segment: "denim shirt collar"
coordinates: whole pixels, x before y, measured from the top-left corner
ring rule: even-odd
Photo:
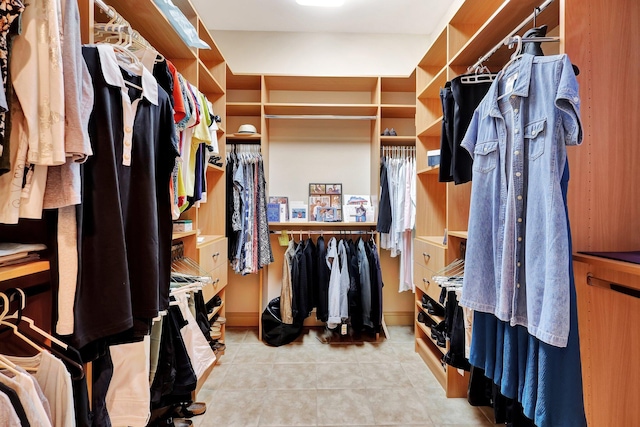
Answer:
[[[523,54],[515,63],[504,69],[499,72],[495,80],[505,79],[505,75],[512,75],[517,73],[518,77],[510,94],[522,97],[529,97],[529,92],[532,67],[534,55],[528,54]],[[498,98],[499,94],[498,90],[499,84],[493,84],[490,89],[487,95],[487,99],[491,101],[486,104],[483,114],[483,119],[488,116],[497,117],[502,117],[498,104]]]

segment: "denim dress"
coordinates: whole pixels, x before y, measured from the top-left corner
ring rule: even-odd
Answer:
[[[533,419],[537,426],[586,426],[583,402],[575,294],[571,257],[571,246],[566,201],[566,193],[569,176],[565,146],[581,144],[582,128],[580,123],[578,85],[567,55],[535,56],[524,54],[519,60],[500,73],[476,110],[462,144],[474,158],[467,253],[461,305],[475,310],[470,363],[486,370],[486,375],[499,385],[503,394],[522,403],[525,415]]]

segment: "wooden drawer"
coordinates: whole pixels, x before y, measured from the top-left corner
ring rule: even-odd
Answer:
[[[433,272],[437,272],[445,267],[445,248],[437,246],[423,240],[415,239],[414,242],[414,262],[425,267]]]
[[[434,301],[439,301],[441,289],[432,279],[433,272],[419,263],[414,262],[414,282],[415,286],[431,297]]]
[[[203,287],[203,296],[206,304],[209,301],[225,287],[227,283],[227,278],[228,270],[226,265],[223,265],[213,270],[210,274],[213,280],[213,282]]]
[[[221,266],[226,266],[227,262],[227,238],[222,238],[212,242],[209,244],[199,247],[199,263],[202,269],[209,273]]]

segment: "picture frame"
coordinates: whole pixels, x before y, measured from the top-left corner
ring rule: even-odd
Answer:
[[[326,190],[325,184],[316,184],[312,183],[310,184],[309,185],[309,195],[324,195],[325,193],[325,188]]]
[[[289,210],[289,222],[308,222],[308,205],[291,204]]]
[[[343,213],[342,208],[343,204],[342,187],[342,183],[309,183],[309,190],[308,220],[314,222],[339,222],[343,221]]]

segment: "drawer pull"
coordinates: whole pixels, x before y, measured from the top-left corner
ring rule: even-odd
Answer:
[[[212,254],[212,258],[214,258],[214,259],[220,255],[220,252],[215,252],[217,253]]]
[[[431,256],[428,253],[424,252],[423,255],[423,257],[427,259],[427,261],[430,260]]]
[[[422,279],[425,284],[430,284],[430,281],[426,278],[424,278]]]
[[[214,286],[220,282],[220,278],[216,278],[213,282],[213,284]]]

